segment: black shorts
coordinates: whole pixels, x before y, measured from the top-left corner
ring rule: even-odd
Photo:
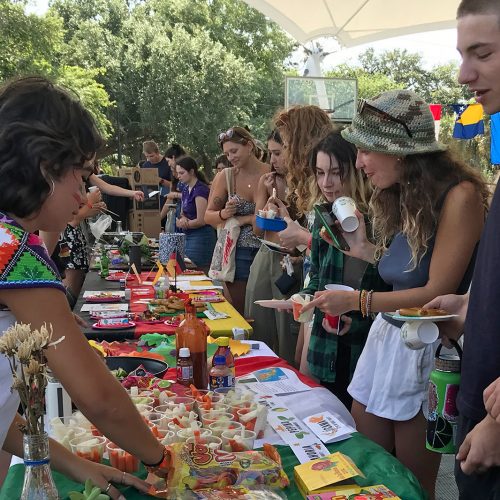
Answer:
[[[455,476],[459,492],[459,500],[500,500],[500,467],[493,467],[486,472],[481,474],[477,474],[467,475],[463,473],[460,467],[460,462],[455,461]],[[463,442],[467,434],[477,425],[478,421],[473,420],[461,415],[459,418],[457,441],[457,451]]]

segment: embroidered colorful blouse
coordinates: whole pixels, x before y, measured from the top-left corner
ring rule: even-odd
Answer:
[[[50,287],[59,289],[64,292],[65,290],[56,267],[51,259],[43,242],[39,236],[27,232],[15,221],[5,214],[0,213],[0,289],[33,288],[39,288]]]

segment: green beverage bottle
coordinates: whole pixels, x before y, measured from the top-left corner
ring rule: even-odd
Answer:
[[[105,278],[109,276],[109,265],[110,261],[107,252],[107,251],[104,246],[101,251],[100,262],[100,274],[101,278]]]
[[[442,344],[436,349],[435,369],[431,372],[428,393],[428,417],[426,437],[426,448],[432,451],[445,454],[456,454],[456,436],[458,421],[458,412],[456,404],[456,399],[460,382],[460,374],[462,351],[458,343],[451,341],[459,356],[451,355],[441,355]]]

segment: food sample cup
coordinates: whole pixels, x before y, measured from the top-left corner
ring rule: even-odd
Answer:
[[[259,404],[255,404],[248,408],[242,409],[237,412],[238,417],[238,421],[243,425],[246,430],[251,430],[255,432],[258,438],[262,438],[264,436],[264,432],[267,422],[267,407]]]
[[[212,450],[220,449],[222,445],[222,441],[221,438],[214,436],[200,436],[198,437],[190,437],[186,440],[186,444],[194,444],[195,448],[195,452],[197,446],[205,446]]]
[[[215,410],[211,410],[205,413],[201,416],[202,424],[203,422],[203,427],[208,428],[211,423],[223,421],[229,421],[233,420],[233,414]]]
[[[158,429],[163,430],[167,430],[168,428],[168,423],[169,421],[164,413],[162,413],[153,411],[149,414],[148,418],[149,422],[150,422],[155,425]]]
[[[353,288],[345,285],[337,284],[325,284],[325,290],[334,291],[353,291]],[[325,318],[328,322],[328,323],[332,328],[339,329],[340,317],[339,315],[335,316],[330,315],[325,313]]]
[[[122,449],[113,443],[109,442],[107,446],[108,455],[111,466],[121,471],[128,473],[136,473],[139,469],[139,460],[135,457],[126,451]]]
[[[137,404],[136,406],[137,410],[144,418],[148,419],[152,411],[153,413],[153,408],[151,405],[141,404]]]
[[[193,425],[201,427],[201,423],[197,419],[198,415],[194,412],[190,412],[180,416],[174,417],[174,419],[168,421],[167,426],[169,430],[177,431],[179,429],[192,427]]]
[[[143,396],[137,395],[139,396],[131,396],[132,401],[136,406],[141,405],[153,406],[155,399],[154,397],[148,396]]]
[[[195,407],[194,405],[195,401],[193,397],[183,396],[178,396],[165,403],[171,409],[184,407],[187,412],[195,411]]]
[[[252,450],[254,446],[254,442],[256,438],[256,434],[254,431],[244,430],[227,430],[223,432],[221,437],[222,441],[222,449],[226,451],[235,452],[239,452],[243,451]]]
[[[77,437],[70,441],[71,451],[80,457],[97,463],[101,462],[106,442],[106,438],[102,436],[94,436],[90,437]]]
[[[401,338],[407,347],[413,350],[423,349],[428,344],[432,344],[439,338],[439,329],[437,325],[430,321],[411,321],[409,322],[405,322],[401,328],[400,332]]]
[[[353,199],[343,196],[335,200],[332,205],[332,211],[333,213],[339,221],[343,230],[347,232],[354,232],[359,226],[359,221],[355,213],[356,209],[356,205]]]
[[[228,421],[224,420],[220,421],[211,423],[208,427],[212,432],[214,436],[220,437],[224,431],[233,430],[239,431],[243,430],[243,425],[240,423],[233,420]]]
[[[314,308],[302,314],[302,309],[304,305],[311,301],[314,297],[312,295],[303,293],[299,293],[291,296],[294,320],[301,323],[307,323],[311,321],[313,316]]]
[[[181,429],[177,431],[176,436],[176,442],[186,442],[188,438],[194,437],[194,431],[198,429],[189,428],[185,428],[187,429]],[[200,435],[203,438],[207,438],[213,435],[209,429],[199,429]]]
[[[176,433],[172,431],[169,430],[164,433],[164,435],[160,435],[159,439],[160,443],[166,446],[170,445],[176,442]]]

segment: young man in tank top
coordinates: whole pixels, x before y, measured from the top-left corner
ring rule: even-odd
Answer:
[[[500,311],[498,304],[500,276],[500,193],[497,187],[480,243],[470,294],[465,296],[448,295],[439,297],[425,306],[440,307],[459,314],[460,320],[446,325],[442,333],[457,339],[464,331],[466,336],[462,366],[461,385],[458,400],[460,415],[457,444],[459,448],[455,470],[455,474],[461,500],[485,499],[500,500]],[[496,0],[462,0],[457,11],[457,46],[462,58],[458,82],[467,85],[488,114],[500,112],[500,3]]]

